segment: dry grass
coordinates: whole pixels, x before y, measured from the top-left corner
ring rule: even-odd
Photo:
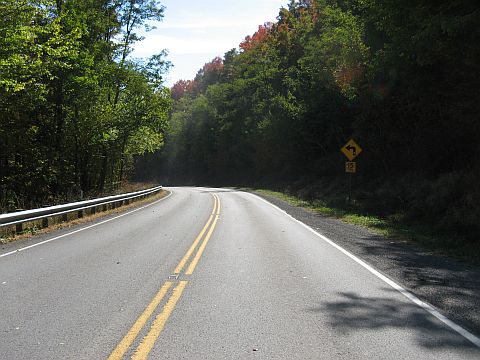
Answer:
[[[443,236],[433,232],[428,226],[410,225],[402,222],[402,214],[397,214],[386,218],[358,213],[346,208],[339,208],[329,207],[324,201],[318,200],[306,201],[294,196],[279,192],[262,189],[255,189],[256,192],[277,198],[295,206],[311,210],[322,215],[336,218],[346,223],[352,224],[368,228],[376,233],[396,242],[411,243],[417,244],[427,249],[436,254],[449,257],[476,265],[480,265],[480,244],[477,242],[471,242],[458,238],[447,236]]]
[[[125,182],[127,183],[123,183],[120,187],[116,192],[116,193],[121,194],[139,191],[159,186],[158,183],[133,183]]]
[[[128,210],[142,206],[164,198],[169,193],[162,189],[160,192],[147,198],[132,202],[131,204],[126,205],[105,211],[92,214],[85,215],[81,218],[77,218],[64,222],[57,223],[45,228],[39,229],[35,227],[31,228],[27,228],[20,234],[16,234],[0,238],[0,243],[4,244],[13,242],[15,241],[27,239],[37,235],[46,234],[56,230],[72,227],[81,224],[87,223],[110,215],[119,214]],[[140,190],[139,188],[126,192],[131,192]]]

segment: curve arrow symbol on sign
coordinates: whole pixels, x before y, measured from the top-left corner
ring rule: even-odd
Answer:
[[[352,153],[355,157],[357,153],[357,148],[354,146],[350,145],[346,147],[347,150],[352,152]]]
[[[353,161],[362,151],[362,148],[352,139],[351,139],[340,149],[343,154],[347,157],[349,161]]]

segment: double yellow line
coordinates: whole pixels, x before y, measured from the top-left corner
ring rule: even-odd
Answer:
[[[130,359],[137,360],[142,360],[147,358],[156,341],[160,335],[169,317],[173,311],[183,292],[189,281],[179,281],[175,288],[173,289],[172,294],[165,304],[162,310],[153,321],[148,332],[143,338]],[[180,276],[187,263],[197,248],[198,249],[183,275],[192,275],[210,239],[218,221],[220,213],[220,201],[217,195],[213,193],[214,201],[214,206],[211,214],[207,222],[175,269],[174,274]],[[108,358],[108,360],[120,360],[130,348],[135,340],[159,305],[175,283],[174,281],[166,281],[152,300]],[[199,248],[198,246],[202,239],[204,239]]]

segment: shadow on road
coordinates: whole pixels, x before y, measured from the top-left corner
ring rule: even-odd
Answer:
[[[416,305],[405,301],[396,300],[392,297],[363,297],[353,292],[343,292],[338,294],[340,299],[333,302],[327,302],[316,308],[308,309],[314,313],[327,314],[332,330],[343,335],[348,335],[358,331],[370,330],[401,329],[409,330],[414,336],[419,345],[426,348],[444,348],[467,349],[474,351],[479,350],[467,340],[451,330],[431,315]],[[396,293],[392,288],[383,290]]]
[[[480,267],[466,264],[441,256],[433,254],[415,244],[396,241],[378,235],[362,227],[344,223],[336,219],[326,217],[304,209],[290,205],[284,201],[266,195],[258,194],[331,239],[336,243],[356,255],[410,290],[423,300],[437,307],[444,315],[470,330],[476,334],[480,334]]]
[[[480,306],[480,272],[478,267],[468,265],[426,252],[413,244],[408,244],[389,241],[380,236],[371,235],[354,239],[358,247],[360,257],[371,263],[376,267],[392,275],[415,293],[420,295],[423,299],[450,314],[455,320],[468,325],[473,332],[480,333],[480,314],[478,310]]]

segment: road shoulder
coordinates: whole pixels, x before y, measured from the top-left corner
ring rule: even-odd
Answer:
[[[251,191],[256,195],[274,204],[295,218],[301,221],[370,264],[378,270],[406,288],[423,300],[431,304],[449,318],[476,334],[480,334],[480,268],[433,254],[413,244],[388,239],[370,230],[360,226],[345,223],[337,219],[327,217],[316,213],[310,210],[294,206],[273,196]]]
[[[130,204],[118,207],[105,211],[99,212],[93,215],[85,215],[84,217],[56,224],[43,229],[32,231],[27,230],[24,234],[14,236],[6,239],[0,238],[0,258],[10,253],[16,251],[49,241],[53,238],[61,238],[77,232],[117,218],[142,209],[162,200],[167,198],[172,193],[166,190],[163,190],[159,193],[141,200],[135,201]]]

